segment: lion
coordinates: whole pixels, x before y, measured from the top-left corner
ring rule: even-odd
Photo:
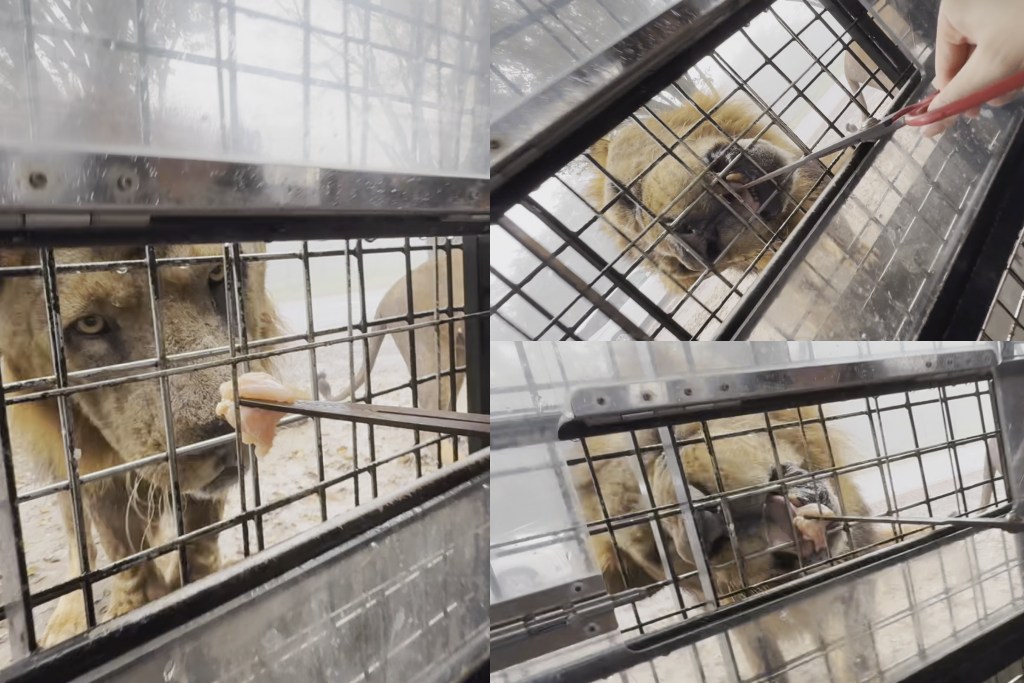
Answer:
[[[155,348],[148,269],[68,270],[56,275],[60,322],[68,373],[206,349],[229,347],[228,315],[222,264],[158,266],[159,320],[164,348]],[[84,476],[168,450],[160,381],[151,379],[71,394],[68,404],[79,473]],[[93,532],[112,562],[159,544],[161,516],[170,512],[170,469],[164,461],[81,485],[84,532],[90,570],[96,566]],[[0,277],[0,359],[5,383],[54,375],[42,277]],[[185,533],[197,530],[222,520],[227,491],[249,465],[246,457],[239,458],[233,440],[175,459]],[[214,414],[220,384],[232,378],[229,364],[168,376],[166,397],[173,418],[168,426],[177,448],[233,433],[231,427]],[[27,456],[43,478],[52,481],[68,479],[58,401],[51,399],[19,403],[8,408],[7,419],[19,443],[28,444]],[[115,617],[164,595],[183,583],[178,563],[166,574],[155,561],[146,561],[115,575],[107,617]],[[250,339],[279,337],[282,325],[265,288],[263,263],[245,262],[244,312]],[[83,598],[75,591],[60,598],[39,642],[47,647],[87,629]],[[146,257],[143,247],[91,247],[54,250],[57,264],[84,264]],[[187,577],[190,582],[218,570],[221,563],[216,533],[186,544]],[[70,492],[57,494],[69,548],[69,577],[81,574]],[[223,246],[157,246],[156,257],[221,256]],[[0,250],[0,266],[38,265],[38,250]],[[252,369],[274,373],[272,361],[252,360]],[[263,245],[244,245],[247,253],[264,252]],[[168,367],[187,367],[188,361],[170,361]],[[151,370],[116,373],[123,376]]]
[[[838,430],[830,427],[826,436],[816,407],[768,412],[773,429],[769,439],[763,413],[706,422],[714,453],[713,461],[700,422],[672,427],[680,458],[664,450],[658,430],[636,431],[637,447],[627,432],[584,439],[594,470],[585,463],[572,468],[574,485],[586,520],[591,523],[607,519],[635,520],[591,536],[591,548],[611,594],[668,580],[651,523],[639,515],[655,508],[665,511],[659,523],[662,543],[680,587],[705,599],[692,548],[699,547],[709,563],[711,587],[722,605],[765,590],[802,567],[864,551],[888,539],[871,524],[845,525],[802,517],[805,509],[835,514],[862,515],[871,514],[850,474],[809,476],[856,460],[851,442]],[[786,662],[779,645],[793,637],[810,637],[825,645],[844,634],[857,642],[857,655],[847,659],[848,649],[839,648],[828,654],[833,680],[856,680],[869,661],[858,636],[866,635],[870,595],[851,588],[812,608],[789,607],[783,616],[773,614],[737,630],[739,644],[758,677],[782,671]],[[789,482],[785,491],[761,492],[694,510],[693,520],[698,539],[693,547],[680,508],[679,480],[684,481],[693,501],[720,493]],[[649,495],[636,476],[642,463]],[[681,463],[682,479],[672,472]],[[786,681],[784,673],[771,680]]]
[[[594,171],[586,189],[587,198],[598,211],[607,207],[603,214],[605,232],[634,258],[641,259],[645,251],[670,291],[688,291],[711,265],[720,270],[730,267],[764,269],[772,255],[766,246],[788,236],[823,190],[826,166],[814,159],[789,174],[743,190],[740,185],[798,160],[803,154],[753,103],[735,98],[723,103],[708,95],[697,95],[691,103],[644,120],[643,125],[632,119],[595,143],[588,153],[606,172]],[[835,157],[826,157],[825,163],[831,165]],[[632,196],[620,192],[624,186]],[[700,112],[709,112],[710,120]]]
[[[417,374],[417,406],[421,408],[454,411],[465,377],[466,352],[464,322],[444,323],[452,317],[442,310],[448,308],[449,265],[447,257],[432,257],[395,281],[385,294],[375,311],[375,321],[367,326],[369,332],[384,332],[391,330],[390,334],[377,334],[368,339],[367,356],[350,386],[334,394],[325,372],[319,375],[320,397],[334,401],[344,401],[365,384],[367,377],[372,370],[385,338],[390,336],[398,347],[411,375]],[[460,309],[464,306],[463,261],[461,250],[451,250],[451,275],[452,309]],[[429,325],[414,328],[415,357],[412,353],[410,334],[406,327],[432,321],[432,317],[422,315],[436,309],[442,324],[438,326]],[[441,442],[440,455],[442,463],[449,464],[455,459],[450,438]],[[409,289],[411,285],[413,312],[419,314],[414,320],[409,318]],[[455,368],[454,383],[450,380],[453,347]],[[429,440],[438,436],[421,432],[421,440]],[[428,378],[419,382],[418,377]]]

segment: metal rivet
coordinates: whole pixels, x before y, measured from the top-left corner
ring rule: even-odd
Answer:
[[[491,138],[490,143],[490,149],[492,150],[496,150],[501,148],[502,144],[499,140]]]
[[[932,368],[933,364],[931,361],[927,361],[926,364],[926,368]]]
[[[118,189],[125,191],[133,189],[134,185],[134,181],[131,176],[123,175],[118,178],[117,183]]]
[[[580,583],[576,583],[572,585],[572,590],[577,593],[583,592],[582,591],[584,586]]]
[[[599,405],[605,405],[606,401],[607,400],[603,397],[597,397],[596,402]]]
[[[728,391],[730,387],[729,384],[722,384],[720,388],[721,388],[722,391]]]
[[[29,174],[28,181],[31,187],[37,189],[42,189],[47,185],[48,179],[45,173],[40,171],[34,171]]]
[[[685,388],[684,391],[684,395],[689,396],[691,396],[693,392],[691,388]]]
[[[641,395],[642,400],[647,401],[651,401],[653,397],[650,391],[644,391]]]
[[[590,622],[584,628],[584,632],[588,635],[593,635],[599,633],[599,628],[596,623]]]

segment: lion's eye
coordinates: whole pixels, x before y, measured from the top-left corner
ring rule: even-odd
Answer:
[[[108,331],[109,327],[106,320],[102,316],[94,315],[87,315],[77,319],[74,323],[74,329],[78,332],[85,335],[97,335],[102,334]]]
[[[222,317],[226,317],[227,313],[227,308],[225,286],[225,272],[222,265],[219,265],[210,271],[208,282],[209,291],[216,311]]]

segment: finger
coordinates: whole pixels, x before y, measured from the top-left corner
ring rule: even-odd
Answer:
[[[979,48],[946,86],[940,92],[929,106],[929,110],[935,110],[952,102],[970,95],[987,86],[1001,79],[1013,75],[1014,68],[998,55],[990,54],[989,50]]]
[[[936,37],[936,50],[935,54],[936,74],[932,84],[941,91],[947,85],[963,67],[971,55],[973,47],[963,34],[955,28],[946,16],[940,16]]]
[[[954,119],[950,118],[929,125],[921,128],[921,132],[925,137],[932,138],[944,132],[953,125]]]

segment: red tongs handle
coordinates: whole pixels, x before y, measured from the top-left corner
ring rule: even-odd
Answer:
[[[914,117],[913,119],[906,119],[905,123],[910,126],[921,126],[928,125],[952,116],[960,114],[980,106],[992,100],[1024,87],[1024,70],[1018,73],[989,85],[971,94],[932,111],[927,111],[927,107],[939,93],[935,93],[917,103],[906,107],[896,113],[893,118],[900,118],[901,116]]]

